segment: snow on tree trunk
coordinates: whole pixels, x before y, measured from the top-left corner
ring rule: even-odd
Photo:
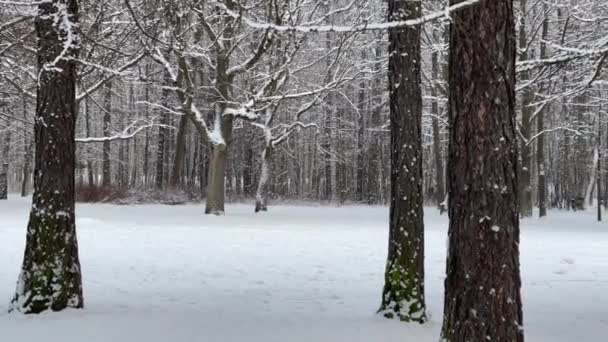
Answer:
[[[589,183],[586,190],[584,203],[586,203],[590,206],[594,205],[593,204],[593,194],[595,187],[595,183],[597,178],[596,173],[599,161],[599,152],[597,146],[593,149],[593,159],[592,166],[590,170],[589,179]]]
[[[38,40],[38,57],[39,77],[35,126],[35,143],[36,149],[33,203],[28,226],[24,259],[11,309],[27,313],[38,313],[48,310],[59,311],[68,307],[80,309],[83,305],[82,283],[75,226],[74,205],[75,135],[75,125],[77,109],[75,98],[76,64],[71,58],[77,57],[79,44],[77,33],[78,9],[77,0],[54,0],[40,3],[36,25]]]
[[[422,177],[422,134],[421,130],[422,116],[421,73],[420,26],[389,30],[389,74],[391,135],[391,189],[388,257],[385,274],[385,282],[380,310],[387,318],[398,318],[404,321],[414,321],[422,323],[426,321],[424,289],[424,239]],[[396,0],[390,0],[389,5],[388,20],[395,21],[418,17],[421,12],[420,2],[407,2]]]
[[[256,194],[255,212],[264,211],[268,211],[267,204],[269,193],[269,183],[272,171],[274,148],[270,145],[265,148],[262,156],[262,160],[261,173]]]
[[[442,335],[442,340],[450,342],[481,341],[523,342],[522,313],[520,290],[521,285],[519,265],[519,222],[517,202],[517,142],[515,126],[515,60],[516,50],[512,0],[483,1],[453,15],[451,26],[449,98],[450,118],[450,137],[448,177],[449,191],[449,238]]]

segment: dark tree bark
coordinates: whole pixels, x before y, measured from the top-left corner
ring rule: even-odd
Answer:
[[[521,284],[519,268],[519,223],[517,201],[517,147],[515,129],[515,61],[516,49],[512,0],[484,1],[453,14],[451,23],[449,102],[451,134],[450,138],[448,175],[449,191],[449,237],[442,337],[447,342],[488,341],[523,342],[522,310],[520,291]]]
[[[28,191],[31,175],[31,165],[33,157],[33,149],[34,141],[31,139],[24,138],[24,161],[22,173],[23,173],[23,177],[21,187],[21,197],[25,197],[28,195]],[[28,99],[24,98],[23,105],[23,117],[25,121],[27,118],[27,100]],[[24,130],[24,136],[28,135],[25,128]]]
[[[186,139],[188,132],[189,118],[186,116],[182,116],[180,122],[179,129],[177,135],[174,161],[172,173],[170,182],[170,186],[174,188],[180,187],[182,184],[184,173],[184,162],[186,150]]]
[[[543,217],[547,216],[546,183],[545,149],[545,135],[541,133],[545,130],[544,119],[544,110],[541,110],[537,116],[537,133],[540,134],[537,139],[537,158],[538,176],[537,185],[538,195],[539,217]],[[540,47],[541,53],[541,58],[545,59],[549,57],[547,51],[546,40],[548,36],[549,21],[548,18],[549,13],[546,2],[543,2],[543,10],[545,17],[543,21]]]
[[[0,200],[6,200],[8,197],[8,163],[2,163],[2,165],[0,165]]]
[[[12,309],[28,313],[38,313],[48,310],[59,311],[68,307],[80,309],[83,305],[82,283],[75,224],[74,198],[75,144],[75,127],[77,108],[75,97],[76,61],[62,57],[77,57],[79,43],[73,39],[75,32],[69,34],[67,30],[76,28],[65,23],[78,24],[78,2],[74,0],[55,0],[39,4],[36,28],[38,39],[38,68],[40,72],[37,93],[37,104],[35,126],[35,144],[36,148],[33,204],[28,226],[24,259],[15,296],[12,302]]]
[[[365,80],[361,80],[359,84],[358,95],[357,118],[358,116],[357,125],[357,153],[356,176],[356,184],[355,197],[357,201],[362,202],[365,200],[364,196],[365,182],[365,170],[366,158],[370,157],[366,155],[365,144],[365,118],[367,113],[365,112],[366,106],[365,107],[366,93],[366,84]],[[366,54],[364,49],[361,56],[362,60],[366,60]]]
[[[144,187],[148,187],[149,171],[149,157],[150,141],[150,137],[149,130],[146,130],[145,134],[143,158],[143,171],[142,169],[143,177],[143,181]],[[150,87],[147,82],[144,86],[144,99],[145,103],[149,103],[150,99]],[[146,106],[145,115],[146,121],[149,121],[150,111],[149,106]],[[146,81],[149,76],[149,65],[146,65],[145,69]]]
[[[160,123],[161,125],[158,129],[156,159],[156,168],[155,185],[156,189],[163,189],[165,182],[165,164],[166,160],[165,153],[167,142],[167,129],[164,127],[169,124],[168,117],[166,113],[161,113]],[[167,105],[169,94],[168,90],[163,89],[162,94],[164,105]]]
[[[103,129],[103,134],[107,137],[111,135],[111,126],[112,96],[112,85],[111,81],[104,84],[104,102]],[[111,174],[111,142],[107,140],[103,142],[103,150],[102,173],[102,187],[110,187],[112,179]]]
[[[597,219],[600,223],[602,220],[602,206],[603,202],[602,195],[603,195],[602,190],[602,144],[601,137],[602,133],[601,126],[601,117],[598,113],[598,129],[597,142],[598,158],[596,174],[597,180],[596,179],[597,193]]]
[[[9,156],[11,139],[11,135],[10,128],[8,128],[5,133],[3,145],[2,159],[3,161],[0,165],[0,200],[6,200],[8,197],[8,174],[9,162],[8,164]]]
[[[389,73],[391,140],[391,184],[389,245],[384,287],[380,311],[388,318],[395,317],[405,321],[416,321],[422,323],[426,320],[424,292],[424,236],[423,213],[422,168],[422,134],[421,130],[422,116],[421,73],[420,26],[416,26],[389,30]],[[396,21],[419,17],[421,13],[421,3],[416,1],[389,0],[388,21]]]
[[[89,97],[87,96],[84,101],[85,115],[85,130],[86,136],[91,137],[90,112]],[[91,187],[95,185],[94,177],[93,172],[93,163],[90,157],[87,155],[86,165],[87,163],[87,168],[88,186]]]
[[[433,98],[431,111],[433,115],[432,119],[433,141],[433,159],[435,170],[435,183],[436,187],[435,192],[435,203],[439,209],[441,207],[445,197],[444,169],[441,148],[441,134],[439,124],[439,105],[437,99],[439,94],[438,87],[435,83],[431,89],[431,94]],[[433,52],[432,57],[432,75],[435,82],[439,82],[439,57],[437,52]]]
[[[245,160],[243,164],[243,168],[242,172],[244,193],[245,197],[250,197],[253,195],[254,183],[253,171],[254,159],[254,154],[252,144],[246,144],[245,149]],[[249,141],[253,141],[253,135],[250,131],[247,138]]]

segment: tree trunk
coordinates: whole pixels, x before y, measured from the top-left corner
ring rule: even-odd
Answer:
[[[190,119],[186,116],[182,116],[180,122],[179,129],[177,134],[175,155],[172,173],[170,183],[170,187],[176,188],[182,185],[182,182],[184,173],[183,168],[186,149],[186,139],[188,132],[188,125]]]
[[[520,342],[524,341],[520,290],[521,284],[519,266],[519,223],[517,201],[517,149],[515,123],[515,59],[516,49],[512,0],[481,1],[452,15],[450,49],[450,139],[448,177],[449,191],[449,237],[442,337],[446,342],[485,341],[499,341]]]
[[[521,127],[520,132],[522,136],[520,154],[521,165],[518,170],[519,174],[519,197],[520,215],[523,217],[531,217],[533,212],[531,181],[531,165],[532,161],[531,150],[531,146],[527,143],[531,137],[531,124],[532,109],[531,105],[534,94],[530,84],[523,91],[521,107],[522,112]],[[520,61],[524,61],[528,60],[528,52],[529,44],[527,40],[526,24],[527,0],[520,0],[520,4],[522,15],[519,31],[519,47],[521,51],[520,57]],[[521,78],[524,83],[528,82],[530,77],[529,72],[526,71],[521,73]]]
[[[601,222],[602,220],[602,206],[603,202],[602,197],[601,177],[602,171],[602,158],[601,127],[601,118],[598,113],[598,134],[597,138],[598,154],[597,177],[597,220]]]
[[[159,126],[157,140],[157,149],[156,168],[155,185],[157,189],[163,189],[164,183],[164,170],[166,142],[166,129],[162,126]],[[166,114],[161,114],[161,124],[163,125],[167,124]]]
[[[0,166],[0,200],[6,200],[8,197],[8,173],[9,163],[8,165],[10,148],[11,138],[11,133],[10,128],[7,128],[4,139],[4,146],[2,154],[3,160],[2,164]]]
[[[545,154],[545,134],[540,134],[537,139],[537,156],[538,178],[537,187],[538,195],[539,217],[543,217],[547,216],[546,192],[546,177]],[[541,58],[546,59],[549,57],[547,51],[546,40],[548,36],[549,17],[549,13],[546,2],[543,2],[543,10],[545,18],[543,20],[541,37],[540,50]],[[545,128],[544,121],[544,110],[541,110],[537,116],[537,135],[543,132]]]
[[[272,173],[274,148],[270,144],[263,150],[261,172],[257,190],[256,197],[255,212],[264,211],[268,211],[267,205],[269,194],[269,183]]]
[[[87,96],[84,101],[85,113],[85,132],[87,137],[91,137],[90,116],[90,112],[89,97]],[[88,186],[90,187],[94,186],[93,167],[93,163],[89,155],[86,156],[87,173],[88,181]],[[89,149],[86,146],[87,153],[88,155]]]
[[[112,100],[112,82],[110,81],[104,84],[104,102],[103,129],[103,134],[107,137],[111,135],[111,122]],[[102,186],[107,187],[111,186],[112,177],[111,176],[111,142],[107,140],[103,142],[103,154],[102,177]]]
[[[243,186],[245,197],[249,197],[253,195],[253,186],[254,188],[253,174],[254,156],[252,144],[246,144],[245,149],[245,160],[243,166],[242,174],[243,180]],[[253,135],[249,132],[247,139],[252,142],[253,139]]]
[[[388,258],[386,267],[384,287],[380,311],[388,318],[395,317],[405,321],[414,321],[422,323],[426,321],[426,312],[424,292],[424,240],[422,170],[422,115],[421,70],[420,26],[415,26],[389,30],[389,73],[391,140],[391,187]],[[421,12],[421,3],[412,1],[389,0],[388,21],[397,21],[420,17]]]
[[[69,37],[75,36],[75,31],[68,34],[67,30],[77,27],[78,7],[76,0],[54,0],[39,4],[36,25],[38,40],[38,68],[40,72],[38,84],[35,129],[36,150],[33,204],[28,226],[24,259],[11,309],[29,313],[38,313],[48,310],[59,311],[68,307],[80,309],[83,305],[82,284],[75,224],[74,197],[75,143],[75,129],[77,106],[75,98],[76,64],[75,60],[79,43],[74,41],[66,53],[63,47],[70,43]],[[60,58],[63,53],[72,59]],[[63,25],[69,21],[74,25]]]
[[[433,84],[431,88],[431,93],[433,98],[432,105],[432,112],[433,116],[432,119],[433,141],[433,157],[435,169],[435,183],[436,187],[435,192],[435,203],[440,209],[445,196],[444,170],[441,152],[441,134],[439,126],[439,107],[437,99],[439,93],[437,90],[437,85]],[[433,51],[432,58],[432,67],[433,79],[436,83],[439,78],[438,53]]]
[[[382,172],[382,133],[381,129],[382,95],[383,85],[381,76],[382,72],[382,52],[378,43],[375,53],[374,74],[373,100],[371,104],[372,109],[370,126],[372,130],[370,133],[370,143],[368,155],[368,177],[366,199],[367,204],[377,204],[381,202],[382,198],[381,194],[383,185],[380,181]]]
[[[28,190],[30,181],[31,173],[31,167],[33,156],[34,140],[26,138],[28,134],[27,130],[24,128],[24,153],[23,176],[21,187],[21,197],[26,197],[28,194]],[[24,98],[23,105],[23,119],[26,120],[27,118],[27,100],[28,99]]]
[[[144,148],[143,155],[143,181],[144,187],[148,187],[149,173],[149,160],[150,138],[149,129],[146,129],[145,134]],[[144,86],[144,100],[146,104],[149,103],[150,99],[149,92],[150,94],[150,87],[147,82]],[[150,111],[149,106],[146,105],[145,114],[146,121],[149,121]],[[145,70],[146,76],[146,80],[149,76],[149,65],[146,65]]]
[[[365,104],[366,94],[366,83],[363,79],[359,84],[358,95],[357,118],[357,149],[356,182],[355,198],[359,202],[364,202],[365,176],[365,168],[366,158],[370,157],[366,155],[365,146],[365,128],[366,108]],[[365,50],[363,50],[361,56],[362,60],[367,60]]]
[[[220,215],[224,214],[225,190],[225,175],[227,151],[226,151],[225,147],[214,146],[210,163],[209,170],[207,194],[207,200],[205,214],[209,214]]]

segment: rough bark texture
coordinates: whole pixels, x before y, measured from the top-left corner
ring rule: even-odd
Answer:
[[[225,148],[221,148],[217,146],[214,146],[210,162],[208,179],[209,183],[207,189],[207,197],[205,213],[206,214],[222,215],[225,210],[224,206],[225,200],[225,176],[227,152]]]
[[[512,0],[485,1],[454,14],[451,26],[449,99],[451,132],[449,151],[448,179],[449,183],[449,242],[445,286],[444,319],[442,333],[443,340],[451,342],[486,341],[523,342],[522,312],[520,291],[521,283],[519,269],[519,222],[517,204],[517,154],[515,128],[515,55],[516,51]]]
[[[27,231],[26,247],[22,269],[19,278],[16,294],[13,300],[12,309],[28,313],[37,313],[47,310],[59,311],[68,307],[79,308],[83,306],[82,285],[74,216],[75,127],[77,108],[75,98],[76,67],[75,62],[62,59],[61,55],[73,57],[77,56],[78,42],[69,40],[74,36],[65,31],[71,28],[65,23],[77,23],[77,0],[55,0],[40,4],[36,25],[38,39],[38,65],[40,73],[37,97],[35,132],[36,155],[35,159],[33,204]]]
[[[421,128],[422,114],[421,77],[420,26],[389,30],[389,74],[391,137],[391,184],[389,245],[384,287],[380,311],[388,318],[398,318],[402,320],[422,322],[426,321],[424,293],[424,240],[422,178],[422,140]],[[389,4],[388,20],[395,21],[418,17],[421,13],[420,2],[415,1],[391,0]]]

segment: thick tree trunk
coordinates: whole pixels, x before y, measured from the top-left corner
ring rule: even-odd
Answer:
[[[36,150],[33,204],[28,226],[24,259],[15,296],[12,302],[12,309],[28,313],[37,313],[47,310],[59,311],[68,307],[81,308],[83,304],[82,284],[75,225],[74,196],[75,144],[75,126],[77,111],[75,97],[76,61],[59,58],[62,54],[72,57],[77,57],[78,42],[69,40],[76,34],[65,32],[74,27],[62,23],[70,22],[76,24],[78,17],[77,0],[54,0],[40,4],[36,24],[38,38],[38,65],[40,72],[38,86],[35,131]],[[70,48],[64,53],[65,44],[71,44]]]
[[[271,146],[267,146],[264,150],[262,156],[262,161],[261,172],[257,190],[256,197],[255,212],[264,211],[268,211],[268,207],[267,205],[269,194],[269,186],[270,178],[272,175],[274,148]]]
[[[207,193],[207,198],[205,214],[209,214],[220,215],[224,214],[225,192],[225,176],[227,152],[225,147],[214,146],[213,149],[209,167],[209,171]]]
[[[422,113],[421,74],[420,26],[389,30],[389,73],[391,140],[391,187],[388,258],[386,267],[384,287],[380,311],[388,318],[398,318],[405,321],[416,321],[422,323],[426,321],[426,312],[424,292],[424,239],[422,173]],[[388,21],[397,21],[420,17],[421,12],[421,3],[412,1],[389,0]]]
[[[515,57],[516,49],[512,0],[483,1],[452,15],[449,94],[451,134],[450,139],[448,176],[449,192],[449,238],[442,338],[449,342],[484,341],[523,342],[522,313],[520,290],[521,284],[519,268],[519,222],[517,206],[517,148],[515,124]],[[451,0],[451,5],[459,1]]]

